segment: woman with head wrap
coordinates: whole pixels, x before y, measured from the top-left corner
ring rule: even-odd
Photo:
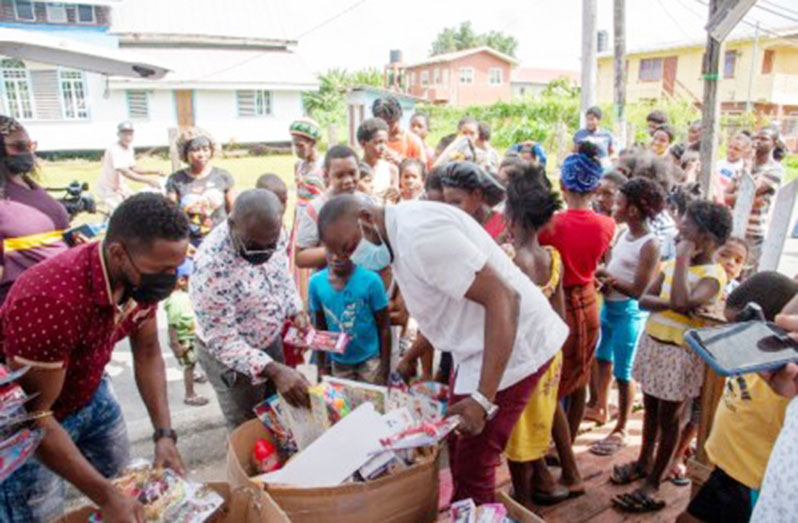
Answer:
[[[323,165],[323,156],[318,153],[317,145],[322,136],[320,125],[310,118],[301,118],[291,123],[289,130],[292,140],[293,150],[298,158],[294,169],[296,192],[295,212],[290,236],[289,251],[289,261],[297,288],[304,302],[307,302],[307,291],[312,270],[297,268],[295,262],[297,226],[300,216],[305,214],[307,205],[314,199],[325,193],[326,187]]]
[[[443,191],[444,201],[459,208],[470,215],[480,223],[494,240],[501,244],[506,230],[506,223],[503,214],[492,209],[504,199],[505,189],[494,177],[472,162],[459,161],[450,163],[443,167],[444,171],[441,180]]]
[[[62,232],[69,227],[69,218],[65,208],[36,183],[30,175],[35,169],[34,144],[23,126],[11,117],[0,115],[0,307],[15,279],[26,269],[67,249]]]
[[[561,187],[567,207],[566,211],[557,213],[553,219],[550,227],[539,234],[539,240],[542,245],[551,245],[561,253],[564,269],[563,283],[566,301],[566,321],[570,328],[570,334],[563,348],[563,366],[559,392],[560,398],[569,396],[568,421],[571,439],[575,437],[585,409],[588,383],[600,329],[599,311],[595,283],[595,272],[600,261],[609,249],[614,235],[615,223],[611,218],[597,213],[592,209],[592,198],[601,181],[602,169],[598,159],[598,149],[588,141],[579,145],[579,152],[566,158],[561,168]],[[575,493],[585,491],[580,480],[563,477],[562,481]]]
[[[171,174],[167,179],[166,188],[168,197],[177,203],[189,217],[191,224],[191,241],[194,246],[198,246],[206,235],[217,225],[225,220],[232,207],[234,196],[234,179],[228,171],[212,166],[210,162],[218,148],[218,144],[208,132],[199,128],[189,128],[179,135],[176,144],[181,159],[188,166]]]

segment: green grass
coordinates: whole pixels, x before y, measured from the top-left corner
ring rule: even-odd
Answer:
[[[235,187],[238,192],[254,187],[258,177],[265,173],[273,173],[278,175],[285,181],[291,195],[295,189],[293,169],[296,159],[290,155],[269,155],[271,156],[221,157],[212,159],[213,165],[229,171],[235,179]],[[39,181],[46,187],[63,187],[75,180],[89,183],[90,192],[95,193],[101,171],[101,162],[76,159],[75,160],[43,161],[39,171]],[[158,157],[141,157],[137,164],[144,168],[159,169],[167,173],[171,170],[169,161]],[[76,217],[76,222],[95,222],[100,220],[99,215],[89,215],[83,214]],[[288,208],[285,217],[293,217],[293,198],[289,198]],[[129,186],[134,190],[142,188],[143,184],[130,182]],[[52,193],[57,197],[62,196],[57,193]]]

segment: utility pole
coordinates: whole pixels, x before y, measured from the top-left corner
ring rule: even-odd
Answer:
[[[700,143],[701,169],[699,180],[703,194],[709,195],[713,176],[716,169],[716,160],[717,138],[719,127],[719,114],[720,104],[717,95],[720,65],[720,59],[723,42],[715,39],[712,34],[708,33],[706,50],[704,58],[703,71],[704,87],[702,111],[702,133]],[[724,3],[723,0],[710,0],[709,11],[710,20],[721,8]]]
[[[755,30],[751,57],[748,84],[748,89],[746,103],[746,111],[747,113],[751,112],[753,105],[752,101],[753,85],[757,61],[758,46],[759,40],[759,22],[757,21],[755,26]]]
[[[720,101],[717,95],[720,66],[724,40],[732,30],[754,4],[756,0],[710,0],[709,9],[709,18],[707,26],[707,43],[704,66],[704,87],[702,111],[702,126],[703,130],[700,143],[701,169],[699,176],[699,181],[701,188],[705,195],[709,195],[716,166],[717,139],[719,127]]]
[[[618,151],[627,147],[627,134],[625,109],[626,71],[625,63],[626,59],[625,52],[626,48],[625,43],[625,0],[614,0],[613,20],[614,28],[614,104],[616,127],[616,132],[619,139]]]
[[[596,50],[597,46],[596,23],[597,10],[596,5],[596,0],[582,0],[582,45],[581,68],[581,97],[580,101],[581,107],[580,122],[584,123],[584,115],[586,110],[595,104],[596,86]]]

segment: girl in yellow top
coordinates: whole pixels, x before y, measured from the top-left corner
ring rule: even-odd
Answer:
[[[611,480],[617,484],[626,484],[644,477],[644,483],[633,492],[617,496],[612,500],[616,506],[627,512],[647,512],[663,509],[665,502],[652,497],[658,490],[663,476],[671,462],[680,437],[681,415],[689,399],[699,396],[704,374],[704,362],[684,344],[684,335],[687,330],[705,325],[696,314],[699,309],[711,306],[722,296],[726,281],[726,275],[722,265],[712,262],[714,253],[729,237],[732,226],[732,216],[727,208],[705,201],[696,201],[689,206],[679,225],[679,237],[676,259],[666,263],[663,270],[640,301],[641,308],[653,311],[646,325],[646,335],[642,337],[633,371],[633,378],[639,382],[644,395],[645,410],[642,447],[637,461],[614,468]],[[654,453],[659,433],[659,443]]]
[[[543,292],[549,299],[555,311],[564,316],[564,295],[562,285],[562,262],[559,252],[552,247],[543,247],[538,242],[537,231],[546,225],[561,205],[560,198],[551,191],[542,166],[515,166],[508,172],[510,180],[507,188],[506,213],[513,242],[514,262]],[[569,497],[569,488],[556,482],[547,469],[544,458],[550,443],[562,363],[562,354],[558,353],[542,377],[515,426],[505,451],[513,483],[513,497],[523,505],[556,503]],[[577,482],[582,485],[577,471]],[[571,466],[575,471],[575,460]]]

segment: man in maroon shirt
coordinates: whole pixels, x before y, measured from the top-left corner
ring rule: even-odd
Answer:
[[[63,478],[76,486],[101,508],[105,521],[144,522],[142,507],[134,500],[121,494],[107,478],[117,475],[129,460],[129,443],[120,407],[103,372],[116,343],[129,335],[133,353],[136,382],[154,427],[155,466],[168,466],[183,474],[184,470],[171,425],[166,391],[165,370],[157,335],[156,303],[170,294],[174,287],[177,267],[182,263],[187,249],[189,229],[187,218],[166,197],[146,192],[122,202],[111,218],[105,240],[72,249],[31,267],[17,279],[0,311],[0,350],[10,368],[32,367],[20,381],[27,394],[38,394],[29,404],[29,409],[54,413],[36,422],[46,433],[35,457],[0,485],[0,521],[49,521],[63,513]]]

